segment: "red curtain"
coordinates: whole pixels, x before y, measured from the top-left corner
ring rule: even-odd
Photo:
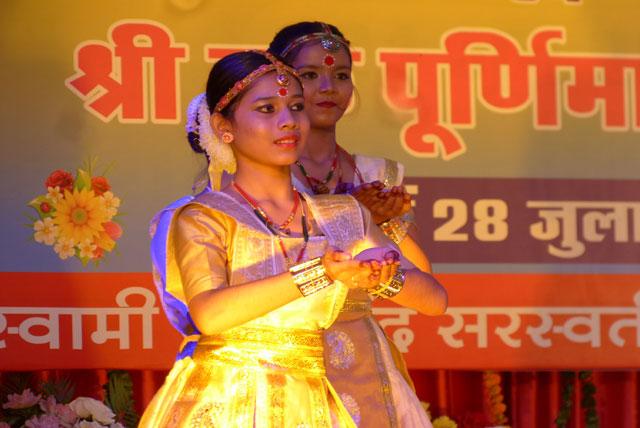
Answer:
[[[420,400],[430,403],[431,416],[447,415],[456,421],[460,428],[484,428],[482,371],[416,370],[412,370],[411,374]],[[501,373],[502,383],[507,409],[508,425],[517,428],[553,427],[561,402],[562,381],[559,372],[518,371]],[[631,428],[640,428],[638,417],[640,385],[638,381],[638,371],[600,371],[593,374],[593,379],[597,389],[596,398],[600,427]],[[107,380],[107,370],[49,370],[32,373],[35,381],[67,377],[76,384],[76,395],[83,395],[103,399],[102,386]],[[137,409],[140,414],[155,392],[163,382],[167,371],[136,370],[130,372],[134,385],[134,394]],[[577,379],[572,414],[568,428],[585,427],[583,412],[580,405],[581,394]],[[0,381],[7,374],[3,372],[0,376]]]

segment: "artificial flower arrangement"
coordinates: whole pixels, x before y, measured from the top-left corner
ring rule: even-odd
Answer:
[[[67,404],[58,403],[53,395],[45,398],[40,394],[36,395],[30,389],[26,389],[20,394],[9,394],[6,402],[2,406],[10,423],[4,421],[0,422],[0,428],[20,427],[33,428],[63,427],[82,428],[106,427],[115,428],[125,428],[120,422],[115,422],[113,411],[103,403],[95,399],[87,397],[79,397]]]
[[[133,408],[131,379],[126,372],[112,371],[109,375],[109,382],[105,387],[106,404],[91,397],[78,397],[72,400],[74,388],[71,382],[65,379],[51,382],[45,382],[33,391],[22,376],[18,375],[18,382],[10,380],[2,388],[3,401],[0,410],[0,428],[60,428],[98,428],[102,427],[117,428],[133,427],[137,425],[138,417]],[[21,390],[21,392],[8,392],[12,391]]]
[[[112,192],[110,184],[104,175],[93,176],[91,172],[94,162],[89,162],[86,168],[77,170],[76,175],[64,170],[54,170],[43,183],[47,193],[36,197],[29,204],[38,214],[38,218],[31,218],[32,222],[29,226],[33,229],[35,241],[52,247],[56,254],[63,260],[75,256],[85,265],[91,261],[97,263],[102,260],[105,254],[114,250],[117,241],[122,235],[122,229],[116,219],[121,202]]]
[[[430,403],[425,402],[421,400],[421,404],[428,416],[431,421],[433,428],[457,428],[458,424],[452,419],[445,415],[440,416],[434,419],[430,412]]]

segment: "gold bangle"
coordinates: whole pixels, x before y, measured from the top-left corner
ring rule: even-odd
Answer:
[[[381,283],[370,291],[371,296],[386,298],[391,298],[397,295],[402,289],[404,285],[406,277],[406,273],[404,269],[398,268],[392,277],[385,283]]]
[[[407,233],[408,225],[406,225],[404,221],[396,217],[388,220],[378,225],[384,234],[390,239],[397,245],[400,245],[400,242],[406,237]]]
[[[306,297],[319,291],[331,285],[334,282],[327,276],[325,268],[320,257],[318,257],[291,267],[289,270],[292,275],[293,282],[294,282],[302,295]]]

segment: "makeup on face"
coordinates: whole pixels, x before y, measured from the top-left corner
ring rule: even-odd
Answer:
[[[232,147],[239,162],[249,162],[255,165],[290,165],[296,160],[303,148],[302,145],[310,124],[304,112],[304,99],[301,86],[295,77],[288,76],[290,83],[286,86],[287,94],[282,93],[282,78],[274,72],[265,75],[256,80],[242,96],[235,109],[231,121],[235,138]]]
[[[313,127],[328,127],[335,126],[336,122],[340,119],[348,107],[353,91],[353,84],[351,78],[351,60],[344,46],[335,51],[326,51],[320,42],[311,42],[300,49],[292,64],[298,72],[304,87],[305,103],[310,120]]]

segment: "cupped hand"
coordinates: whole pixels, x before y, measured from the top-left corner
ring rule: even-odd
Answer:
[[[381,267],[379,283],[385,283],[389,281],[397,271],[400,266],[400,254],[395,249],[388,247],[374,247],[363,250],[353,258],[357,260],[379,263]]]
[[[339,250],[334,249],[330,249],[322,256],[322,262],[325,268],[327,276],[333,281],[337,280],[341,282],[351,289],[361,288],[362,289],[369,289],[379,285],[383,269],[383,263],[375,259],[367,260],[357,260],[352,258],[349,254]]]
[[[359,186],[352,192],[352,195],[371,212],[374,223],[379,224],[392,218],[400,216],[409,211],[411,207],[411,197],[402,186],[395,186],[389,189],[385,189],[384,185],[380,181],[375,181],[370,183],[366,183]]]

